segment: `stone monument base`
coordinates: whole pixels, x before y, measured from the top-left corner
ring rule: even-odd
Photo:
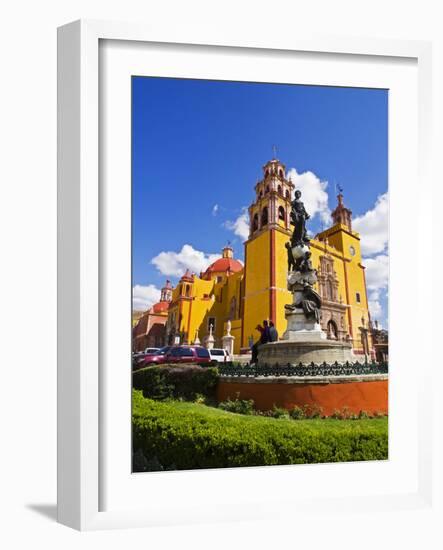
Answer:
[[[261,345],[258,349],[258,364],[261,365],[285,365],[289,364],[296,365],[300,363],[305,364],[313,363],[318,364],[325,362],[329,364],[336,362],[340,363],[355,362],[357,359],[352,350],[351,344],[347,342],[324,339],[318,331],[299,331],[292,334],[292,339],[274,342]],[[306,332],[311,334],[301,334]]]

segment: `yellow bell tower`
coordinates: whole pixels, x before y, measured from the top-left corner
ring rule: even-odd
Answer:
[[[290,294],[287,289],[286,271],[275,267],[287,264],[285,243],[289,240],[291,234],[290,219],[291,200],[294,184],[286,178],[285,165],[275,158],[263,165],[263,177],[255,186],[256,200],[249,206],[249,217],[250,227],[249,236],[245,244],[245,267],[241,347],[247,349],[251,335],[256,341],[259,335],[256,329],[257,323],[267,319],[273,321],[280,335],[286,329],[286,321],[284,315],[284,305],[290,301]]]

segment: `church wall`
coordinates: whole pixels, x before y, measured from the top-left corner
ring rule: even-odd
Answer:
[[[333,259],[333,267],[339,281],[338,292],[338,300],[341,297],[344,303],[350,306],[346,316],[346,327],[353,340],[353,347],[357,350],[362,348],[359,327],[361,324],[362,313],[367,319],[368,315],[366,302],[362,296],[367,296],[361,290],[361,304],[356,303],[356,294],[364,285],[364,281],[362,281],[362,270],[358,267],[359,251],[359,244],[357,239],[353,238],[352,243],[356,251],[354,259],[348,254],[341,252],[349,248],[351,241],[346,241],[340,231],[339,236],[335,239],[328,239],[331,244],[326,246],[326,251]],[[325,254],[325,243],[314,240],[310,242],[314,267],[319,270],[320,268],[320,257]],[[318,284],[316,288],[318,291]]]
[[[287,322],[285,316],[285,310],[284,305],[292,303],[292,295],[287,289],[287,251],[285,244],[289,239],[288,235],[279,231],[275,231],[275,260],[276,264],[275,273],[275,277],[276,309],[274,322],[280,338],[286,330],[287,326]]]
[[[259,337],[259,333],[256,329],[257,324],[270,317],[270,250],[270,231],[265,231],[258,236],[245,244],[245,256],[246,260],[245,271],[245,285],[243,330],[242,347],[248,347],[248,339],[252,335],[255,342]]]
[[[346,272],[349,289],[349,302],[351,309],[354,348],[358,351],[363,349],[363,345],[361,341],[361,333],[360,328],[362,325],[362,317],[364,318],[366,327],[368,327],[369,317],[367,291],[364,270],[362,263],[360,241],[357,234],[352,235],[347,232],[342,232],[343,251],[345,256],[349,261],[346,264]],[[369,335],[368,340],[369,347],[372,348],[372,343]],[[351,245],[355,251],[354,255],[350,254]],[[357,298],[357,292],[361,298],[359,302]]]
[[[206,281],[194,276],[193,290],[192,295],[192,300],[187,311],[187,316],[184,316],[183,320],[188,334],[188,343],[194,342],[197,330],[199,338],[202,342],[207,333],[206,329],[206,325],[204,322],[207,318],[213,316],[209,313],[213,308],[215,303],[211,296],[214,291],[214,281]]]
[[[339,292],[342,296],[345,303],[349,304],[350,308],[347,317],[352,338],[354,350],[358,353],[363,353],[363,347],[360,328],[362,325],[362,316],[365,320],[365,326],[368,326],[369,317],[367,292],[364,271],[362,264],[360,241],[358,233],[350,232],[347,227],[341,224],[338,224],[329,230],[325,231],[322,235],[327,236],[330,245],[326,248],[333,253],[338,254],[343,258],[339,262],[334,256],[334,268],[337,272],[339,279]],[[373,347],[370,335],[368,335],[368,343],[370,350]],[[360,303],[357,299],[357,292],[360,296]],[[354,250],[354,254],[351,254],[351,246]],[[323,241],[319,246],[324,247]]]

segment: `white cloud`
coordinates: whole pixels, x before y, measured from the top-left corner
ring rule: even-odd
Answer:
[[[249,216],[247,207],[243,207],[241,213],[236,220],[232,221],[228,220],[223,225],[228,229],[232,231],[244,240],[248,239],[249,233]]]
[[[361,237],[361,247],[363,255],[371,255],[383,252],[386,250],[388,242],[388,224],[389,202],[388,193],[379,196],[373,209],[368,211],[364,214],[355,218],[352,223],[353,229],[360,233]]]
[[[372,320],[378,320],[384,316],[383,307],[382,309],[381,303],[377,300],[368,300],[369,309],[371,316]]]
[[[365,272],[367,288],[369,292],[368,301],[369,308],[372,320],[380,320],[385,318],[385,314],[381,302],[381,297],[386,295],[388,286],[389,270],[389,258],[387,254],[381,254],[373,258],[367,258],[363,260],[363,264],[367,267]]]
[[[371,291],[371,299],[377,299],[378,297],[377,293],[382,289],[387,289],[389,273],[389,258],[387,254],[382,254],[372,258],[363,259],[363,263],[366,267],[366,282],[368,290]]]
[[[295,168],[291,168],[288,172],[287,177],[291,179],[295,186],[296,190],[300,190],[302,194],[301,198],[307,211],[312,218],[318,214],[323,222],[328,223],[332,222],[330,216],[331,212],[328,205],[328,195],[326,191],[328,185],[328,181],[321,181],[313,172],[309,171],[299,174]]]
[[[215,216],[216,216],[219,210],[219,205],[217,204],[215,204],[212,209],[212,215]]]
[[[151,284],[147,285],[148,286],[136,285],[133,288],[133,309],[137,311],[145,311],[151,307],[151,306],[159,301],[161,293],[160,289]]]
[[[163,275],[181,277],[187,269],[198,274],[203,271],[212,263],[217,259],[220,258],[220,254],[207,254],[201,251],[194,249],[190,244],[184,244],[180,252],[166,251],[160,253],[150,261]]]

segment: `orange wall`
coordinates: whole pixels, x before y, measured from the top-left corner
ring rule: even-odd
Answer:
[[[349,408],[350,412],[358,414],[362,410],[370,413],[379,412],[388,413],[388,380],[344,382],[340,383],[287,383],[231,382],[220,380],[217,389],[217,401],[224,401],[229,397],[234,400],[239,393],[238,399],[253,399],[256,409],[264,411],[272,409],[274,405],[290,410],[296,406],[317,405],[322,407],[324,415],[329,416],[337,409]]]

